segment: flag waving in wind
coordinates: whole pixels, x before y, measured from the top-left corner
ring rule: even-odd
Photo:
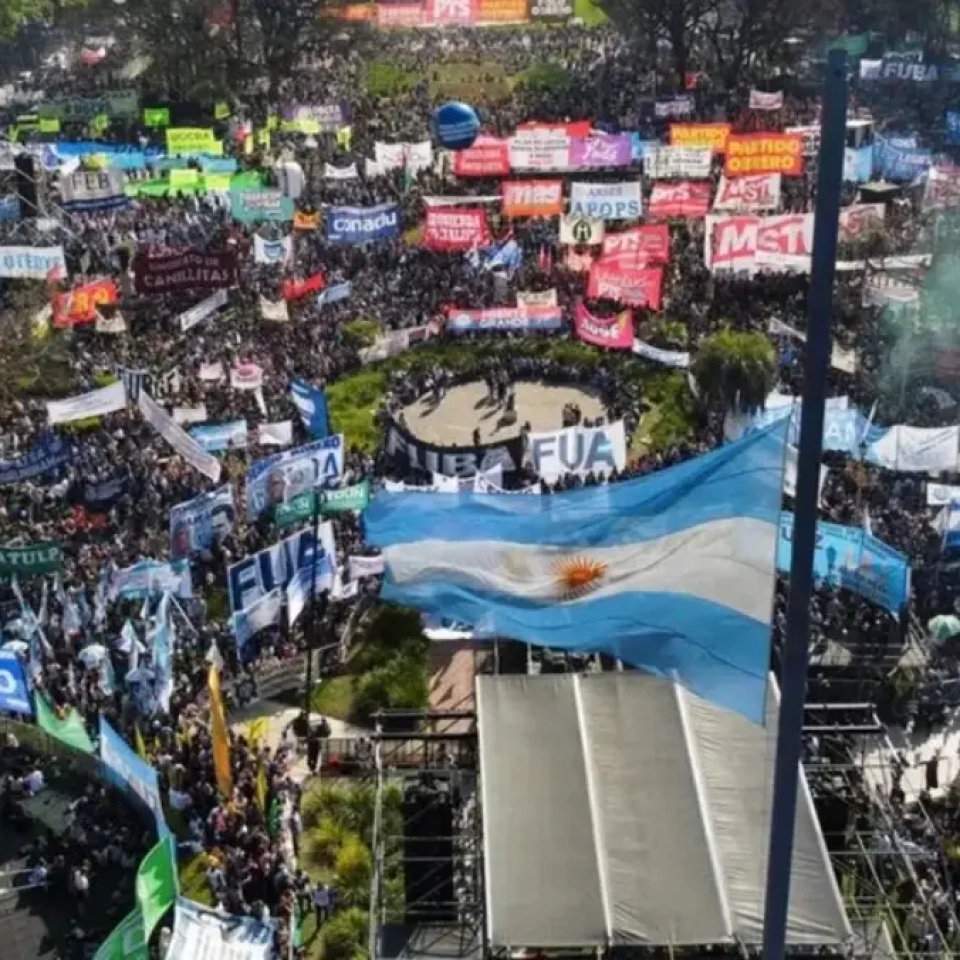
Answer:
[[[770,622],[776,571],[786,426],[783,422],[728,446],[656,474],[621,483],[570,491],[547,498],[465,493],[455,497],[410,492],[378,494],[364,515],[368,543],[381,549],[386,568],[381,598],[470,625],[485,624],[484,633],[584,652],[603,652],[665,677],[678,679],[704,698],[762,723],[769,660]]]
[[[323,390],[312,387],[301,380],[293,380],[290,385],[290,395],[299,412],[304,426],[310,433],[313,439],[323,439],[329,435],[329,423],[326,396]]]

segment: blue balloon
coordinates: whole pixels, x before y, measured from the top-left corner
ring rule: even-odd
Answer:
[[[450,102],[438,108],[433,114],[433,124],[437,139],[443,147],[453,150],[463,150],[473,145],[479,133],[480,123],[476,112],[472,106],[458,102]]]

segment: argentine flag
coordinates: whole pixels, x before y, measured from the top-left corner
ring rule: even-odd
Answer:
[[[761,724],[763,720],[782,491],[786,420],[730,445],[657,474],[630,481],[540,497],[465,493],[455,497],[409,492],[378,495],[364,513],[367,542],[381,548],[386,569],[381,597],[431,614],[482,628],[485,635],[506,637],[560,649],[606,653],[661,676],[678,679],[697,694]]]

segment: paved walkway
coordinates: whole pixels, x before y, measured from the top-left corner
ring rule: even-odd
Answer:
[[[488,401],[486,385],[481,382],[472,382],[452,388],[438,406],[434,407],[424,397],[404,409],[406,424],[414,435],[428,442],[444,444],[472,445],[473,430],[478,427],[483,442],[501,440],[517,436],[523,423],[530,422],[533,431],[552,431],[560,428],[563,405],[574,402],[580,407],[584,416],[593,419],[605,414],[598,398],[578,387],[546,385],[532,382],[516,383],[516,402],[517,422],[507,425],[500,422],[503,409]]]
[[[231,729],[238,734],[245,734],[251,722],[265,717],[267,723],[264,735],[267,743],[272,750],[276,750],[282,740],[284,732],[300,713],[300,708],[269,700],[263,700],[242,710],[234,712],[231,716]],[[331,729],[330,739],[346,739],[357,738],[369,735],[370,730],[330,717],[326,717]],[[299,782],[307,779],[309,775],[305,753],[300,753],[292,769],[293,779]],[[311,713],[311,719],[315,721],[319,720],[319,714]]]

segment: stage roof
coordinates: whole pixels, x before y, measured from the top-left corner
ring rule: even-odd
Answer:
[[[492,947],[588,947],[616,943],[683,946],[739,941],[748,945],[761,944],[778,698],[774,688],[769,696],[765,729],[701,700],[673,683],[640,673],[605,673],[592,675],[484,676],[477,678],[488,932]],[[788,931],[789,945],[836,944],[852,936],[804,779],[798,803]]]

